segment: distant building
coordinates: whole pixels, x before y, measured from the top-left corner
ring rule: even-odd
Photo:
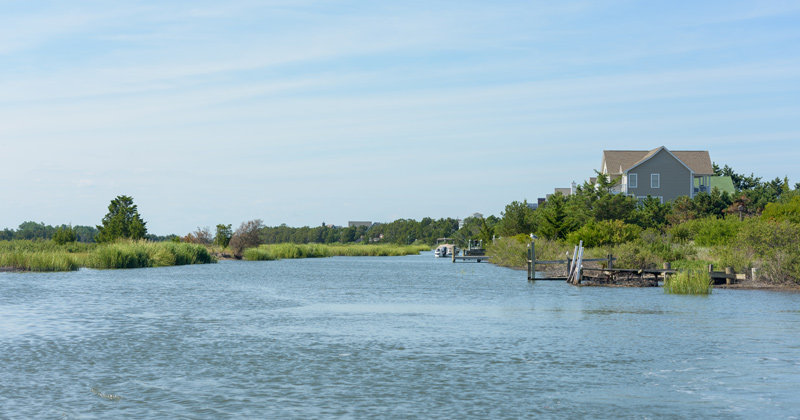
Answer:
[[[348,227],[355,227],[364,226],[368,228],[372,226],[372,222],[370,221],[348,221]]]

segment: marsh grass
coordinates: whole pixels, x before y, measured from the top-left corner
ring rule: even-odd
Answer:
[[[60,251],[36,251],[22,250],[4,251],[0,255],[0,267],[10,268],[14,270],[43,272],[60,271],[72,271],[77,270],[81,266],[79,257],[68,252]]]
[[[182,265],[214,263],[215,261],[205,246],[186,243],[160,242],[151,242],[143,240],[137,241],[122,241],[100,246],[88,255],[87,267],[105,269],[129,268],[160,267]]]
[[[271,245],[262,245],[257,248],[249,248],[244,251],[244,258],[253,261],[257,261],[284,259],[321,258],[335,256],[394,256],[415,255],[422,251],[429,251],[430,247],[426,245],[394,245],[390,244],[374,245],[343,245],[301,244],[284,243]]]
[[[412,245],[378,244],[376,245],[338,245],[328,246],[332,256],[395,256],[416,255],[424,251],[430,251],[432,247],[422,244]]]
[[[23,271],[73,271],[81,267],[98,268],[126,268],[159,267],[177,265],[212,263],[216,261],[204,246],[184,243],[138,241],[122,241],[104,245],[71,243],[59,245],[49,241],[0,241],[0,267]]]
[[[663,286],[665,293],[674,294],[689,294],[706,295],[712,293],[713,287],[708,272],[703,270],[686,270],[681,271],[674,275],[668,277],[665,281]]]
[[[273,255],[269,250],[261,247],[257,248],[251,248],[245,249],[243,255],[245,260],[252,261],[269,261],[277,259]]]

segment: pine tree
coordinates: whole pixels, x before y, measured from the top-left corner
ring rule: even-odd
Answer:
[[[133,198],[126,196],[119,196],[112,201],[108,208],[110,212],[102,219],[102,226],[97,226],[98,232],[96,239],[97,243],[111,242],[119,238],[142,239],[147,234],[146,223],[142,219],[138,212],[137,207],[133,202]]]

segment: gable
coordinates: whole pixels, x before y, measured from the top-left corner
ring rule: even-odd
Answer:
[[[624,171],[628,172],[648,163],[654,163],[660,166],[670,165],[670,163],[677,163],[691,173],[694,172],[690,168],[667,149],[663,146],[647,153],[643,159]]]
[[[603,153],[603,158],[601,166],[603,173],[614,174],[622,174],[650,159],[661,151],[665,151],[678,161],[688,169],[698,175],[713,175],[713,168],[708,151],[671,151],[662,145],[661,147],[648,151],[620,150],[605,150]]]

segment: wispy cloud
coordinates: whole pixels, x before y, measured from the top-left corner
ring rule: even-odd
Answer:
[[[39,2],[3,13],[0,24],[0,152],[19,157],[0,167],[0,179],[26,185],[31,203],[59,189],[101,202],[123,188],[158,213],[181,212],[188,223],[174,232],[219,222],[198,220],[203,217],[243,217],[256,200],[248,192],[279,195],[297,203],[288,213],[269,199],[257,205],[271,223],[301,224],[343,218],[354,209],[341,191],[357,185],[374,196],[368,207],[378,221],[390,214],[440,212],[429,216],[457,215],[460,208],[497,214],[510,199],[535,198],[555,187],[590,176],[603,148],[667,146],[676,149],[702,148],[738,164],[737,151],[751,151],[754,139],[784,147],[798,132],[800,69],[796,5],[783,2],[703,2],[676,9],[674,5],[620,0],[608,2],[458,2],[354,3],[347,1],[236,1],[223,4],[211,1],[112,4]],[[454,176],[463,168],[478,174],[486,189],[478,192],[455,186],[443,193],[429,178]],[[23,219],[36,207],[3,202],[0,213]],[[167,230],[180,218],[164,214],[150,224]],[[215,190],[224,200],[207,198],[202,189]],[[419,211],[414,202],[431,203]],[[225,204],[242,209],[228,213]]]

